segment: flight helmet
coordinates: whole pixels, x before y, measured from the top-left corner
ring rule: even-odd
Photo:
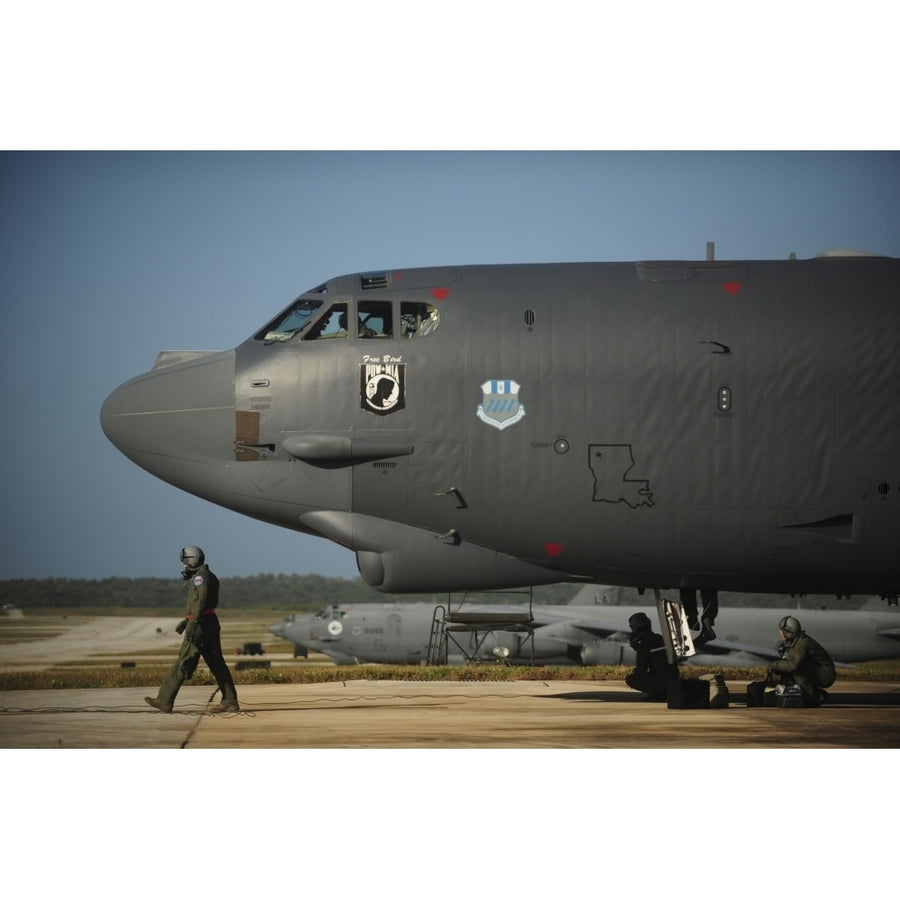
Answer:
[[[198,547],[190,545],[182,548],[180,558],[184,568],[190,570],[194,570],[202,566],[205,560],[204,552]]]
[[[784,616],[779,622],[778,628],[783,635],[786,641],[790,643],[797,639],[800,635],[802,630],[800,622],[794,616]]]
[[[653,627],[651,621],[647,615],[641,611],[632,615],[628,620],[630,628],[634,633],[642,630],[649,630]]]

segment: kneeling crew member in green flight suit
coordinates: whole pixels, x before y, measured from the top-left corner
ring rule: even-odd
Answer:
[[[796,684],[803,692],[803,705],[809,707],[819,707],[829,696],[825,689],[834,683],[836,676],[834,663],[829,653],[818,642],[803,631],[800,623],[794,616],[784,616],[779,622],[779,633],[783,642],[779,650],[781,658],[772,662],[769,667],[772,679],[785,685]]]
[[[183,683],[193,676],[201,656],[216,679],[223,701],[206,711],[212,713],[239,711],[235,686],[221,649],[219,620],[215,611],[219,598],[219,580],[205,563],[205,555],[199,547],[188,546],[181,549],[182,578],[189,582],[186,617],[176,626],[176,632],[185,634],[178,658],[160,688],[157,698],[145,697],[145,702],[162,712],[171,713],[176,695]]]

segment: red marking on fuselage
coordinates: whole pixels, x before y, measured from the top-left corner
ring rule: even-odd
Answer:
[[[545,549],[549,557],[555,557],[561,554],[563,550],[563,545],[556,543],[545,543]]]
[[[449,288],[442,287],[440,288],[433,288],[431,291],[432,296],[436,298],[437,300],[442,301],[449,295]]]
[[[734,295],[738,293],[742,286],[740,282],[723,282],[723,287],[729,294]]]

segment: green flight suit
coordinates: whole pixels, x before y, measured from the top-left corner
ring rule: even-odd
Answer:
[[[158,699],[171,707],[182,684],[192,677],[202,656],[217,682],[222,695],[222,703],[237,702],[235,685],[222,653],[220,637],[220,625],[215,611],[219,600],[219,580],[205,563],[193,572],[188,583],[187,607],[186,612],[187,624],[178,658],[159,689]]]
[[[770,670],[781,677],[782,683],[793,683],[800,687],[803,693],[805,706],[820,706],[821,698],[818,690],[829,687],[835,682],[835,667],[830,655],[820,644],[803,631],[798,638],[787,646],[784,658],[774,661],[770,666]]]

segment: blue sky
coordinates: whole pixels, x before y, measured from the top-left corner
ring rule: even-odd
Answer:
[[[852,247],[900,257],[900,153],[527,153],[311,152],[255,153],[53,153],[0,154],[0,298],[4,315],[0,363],[6,395],[6,454],[2,472],[4,540],[0,546],[0,578],[41,577],[169,576],[178,572],[178,550],[184,542],[202,545],[221,576],[277,572],[356,576],[353,554],[327,542],[255,522],[171,488],[133,465],[107,442],[97,419],[103,399],[121,382],[148,369],[162,349],[226,349],[246,339],[298,293],[336,275],[369,269],[449,264],[704,257],[706,241],[714,239],[718,258],[805,258],[831,247]]]

